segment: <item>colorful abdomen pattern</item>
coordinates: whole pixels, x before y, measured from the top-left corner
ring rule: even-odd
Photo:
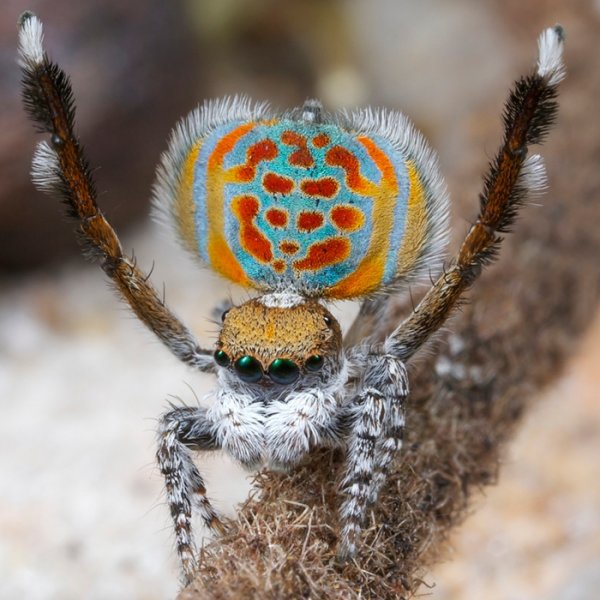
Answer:
[[[379,135],[354,134],[336,125],[281,118],[251,122],[234,121],[218,125],[188,149],[181,165],[171,211],[184,244],[220,274],[239,284],[264,290],[294,289],[306,295],[334,298],[353,298],[370,293],[409,273],[421,258],[430,228],[426,195],[421,175],[415,162],[401,155],[390,141]]]

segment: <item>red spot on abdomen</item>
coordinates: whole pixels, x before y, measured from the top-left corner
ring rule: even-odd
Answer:
[[[307,147],[307,142],[305,137],[295,132],[289,130],[282,133],[281,140],[284,144],[298,147],[299,148],[290,155],[288,161],[293,166],[305,167],[306,168],[313,166],[314,160],[310,152]]]
[[[326,153],[325,161],[328,165],[340,167],[346,172],[346,180],[349,187],[354,188],[360,187],[361,179],[359,171],[359,161],[355,155],[342,146],[335,146]]]
[[[259,204],[257,199],[252,196],[241,196],[234,199],[233,204],[233,209],[240,221],[244,223],[253,221],[253,219],[258,215]]]
[[[270,242],[254,224],[254,220],[258,214],[259,210],[259,201],[253,196],[245,195],[234,198],[232,205],[232,209],[240,223],[240,243],[242,248],[261,262],[268,263],[272,260],[273,256]]]
[[[274,227],[281,228],[286,227],[288,222],[288,216],[287,212],[281,209],[277,208],[271,208],[266,211],[265,217],[269,224]]]
[[[287,177],[278,175],[274,173],[266,173],[263,178],[263,188],[269,193],[289,194],[292,190],[294,186],[293,180]]]
[[[330,177],[324,177],[326,178],[302,180],[301,189],[306,195],[327,198],[331,198],[337,194],[339,186],[336,180]]]
[[[330,143],[330,139],[328,135],[327,135],[323,133],[319,134],[313,138],[312,142],[314,146],[320,148],[324,147]]]
[[[278,259],[273,262],[273,267],[276,272],[281,273],[285,271],[286,265],[285,261]]]
[[[322,213],[318,212],[301,212],[297,218],[297,228],[301,231],[306,232],[310,232],[315,230],[322,226],[324,222],[324,217]]]
[[[276,144],[271,139],[265,139],[250,146],[247,152],[248,161],[251,165],[255,166],[259,163],[266,160],[272,160],[277,157],[278,152]]]
[[[291,255],[297,253],[300,247],[299,244],[293,241],[282,241],[279,245],[280,250],[285,254]]]
[[[364,223],[364,215],[362,211],[355,207],[348,205],[341,205],[333,208],[330,214],[332,222],[340,229],[346,231],[353,231],[361,228]]]
[[[278,152],[276,144],[271,140],[265,139],[250,146],[246,153],[246,163],[235,168],[236,175],[239,181],[244,182],[250,182],[256,177],[256,167],[262,162],[272,160],[277,157]]]
[[[344,238],[331,238],[322,242],[315,243],[311,245],[305,258],[298,260],[293,263],[294,268],[298,270],[319,270],[325,267],[344,261],[350,254],[351,245],[348,239]]]

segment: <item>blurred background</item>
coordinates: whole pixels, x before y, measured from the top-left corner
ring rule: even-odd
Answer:
[[[168,302],[206,345],[213,342],[217,327],[211,319],[212,309],[225,299],[246,296],[192,264],[148,218],[153,170],[172,126],[202,99],[241,92],[283,108],[298,105],[307,97],[318,97],[331,109],[367,104],[382,105],[407,112],[436,148],[453,197],[472,199],[472,210],[454,209],[456,243],[474,212],[481,174],[499,141],[501,106],[513,78],[529,69],[536,52],[535,39],[542,28],[560,21],[568,32],[566,59],[571,73],[562,90],[560,124],[543,153],[549,157],[551,187],[558,178],[598,198],[600,179],[596,168],[563,173],[557,138],[567,139],[582,165],[600,160],[600,124],[597,101],[600,90],[600,3],[596,0],[469,1],[409,0],[313,0],[130,1],[3,0],[0,10],[0,468],[0,599],[142,598],[152,600],[176,595],[177,573],[169,521],[154,460],[154,429],[170,397],[193,403],[210,389],[213,382],[180,366],[118,302],[97,266],[85,264],[58,203],[34,191],[28,173],[36,137],[21,108],[16,53],[16,21],[22,10],[31,9],[44,21],[47,51],[71,74],[78,106],[78,131],[94,166],[102,209],[118,230],[125,250],[133,250],[159,289],[165,281]],[[455,535],[453,555],[427,577],[423,592],[437,600],[530,599],[592,600],[600,585],[600,402],[600,318],[590,300],[590,330],[564,371],[530,414],[508,455],[499,486],[486,490],[477,511]],[[243,473],[221,456],[202,457],[209,491],[222,509],[230,511],[248,492]],[[335,308],[348,325],[356,307],[349,302]],[[584,126],[571,128],[569,118]]]

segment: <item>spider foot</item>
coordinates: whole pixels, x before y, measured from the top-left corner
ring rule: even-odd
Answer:
[[[343,525],[336,555],[336,561],[339,565],[343,565],[351,561],[356,557],[360,538],[361,528],[359,523],[355,522],[351,522]]]
[[[232,529],[232,525],[231,521],[223,517],[214,514],[209,521],[206,522],[206,524],[210,530],[214,532],[220,536],[224,536],[228,534]]]

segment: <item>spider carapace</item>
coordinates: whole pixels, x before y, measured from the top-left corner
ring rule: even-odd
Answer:
[[[404,426],[404,404],[408,394],[406,363],[446,320],[458,300],[500,248],[500,234],[509,229],[526,197],[546,185],[542,157],[528,154],[528,146],[541,142],[556,117],[556,87],[563,77],[563,32],[559,26],[545,30],[540,37],[538,62],[532,73],[516,82],[504,111],[505,136],[486,176],[478,214],[460,248],[413,312],[379,343],[374,336],[389,297],[408,284],[441,271],[446,237],[449,201],[434,153],[404,115],[383,109],[327,113],[316,99],[285,113],[241,97],[205,103],[178,124],[161,159],[153,193],[154,211],[199,261],[234,282],[259,292],[254,298],[225,312],[216,346],[205,350],[166,306],[143,272],[123,254],[118,238],[98,208],[90,169],[74,132],[75,109],[68,76],[43,51],[41,22],[28,12],[19,21],[25,107],[40,129],[51,134],[48,142],[40,142],[33,159],[33,180],[42,190],[57,193],[65,200],[89,255],[97,259],[131,309],[177,357],[195,369],[215,374],[218,383],[211,406],[171,408],[160,420],[157,460],[163,475],[185,582],[192,581],[197,563],[191,518],[196,510],[210,529],[223,532],[225,526],[210,502],[193,452],[223,449],[247,468],[290,469],[317,447],[341,447],[345,452],[345,471],[340,483],[340,528],[337,554],[342,561],[358,555],[361,529],[369,509],[376,504],[390,464],[400,447]],[[363,300],[357,321],[346,339],[325,302],[352,298]]]

